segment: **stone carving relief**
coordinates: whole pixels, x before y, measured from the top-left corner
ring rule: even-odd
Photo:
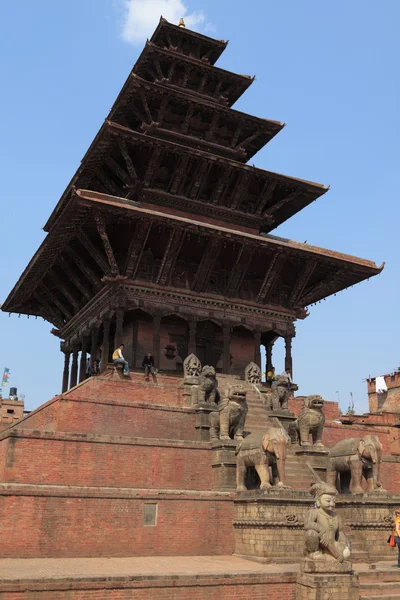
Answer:
[[[185,378],[190,377],[199,377],[201,372],[201,368],[202,368],[200,360],[192,353],[185,359],[183,363],[184,375]]]
[[[259,385],[261,382],[261,370],[257,364],[253,362],[252,362],[248,364],[245,370],[245,381],[248,383],[255,385]]]

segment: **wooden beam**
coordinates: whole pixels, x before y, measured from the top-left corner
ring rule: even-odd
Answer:
[[[182,123],[181,131],[179,131],[183,134],[187,134],[189,129],[190,123],[190,121],[193,115],[195,109],[195,105],[192,101],[188,106],[187,112],[185,117]]]
[[[233,167],[225,167],[223,173],[222,173],[211,197],[212,204],[218,204],[220,200],[222,195],[227,191],[230,179],[233,172]]]
[[[49,302],[42,297],[36,292],[34,292],[33,297],[39,304],[39,305],[43,307],[50,317],[48,320],[61,329],[65,325],[65,320],[62,315],[57,313],[55,309],[51,305]]]
[[[202,94],[205,86],[207,82],[209,76],[209,72],[207,71],[205,71],[201,79],[199,88],[198,89],[198,93]]]
[[[231,271],[231,273],[228,281],[226,295],[229,297],[236,297],[237,294],[241,286],[246,273],[249,267],[254,253],[254,249],[250,247],[243,244],[238,252],[235,264]]]
[[[274,214],[286,204],[291,202],[300,196],[303,192],[300,190],[294,190],[275,204],[268,208],[269,209],[262,214],[263,218],[273,217]]]
[[[205,135],[205,139],[211,143],[214,139],[216,130],[220,116],[220,115],[218,111],[214,111],[214,113],[211,122]]]
[[[142,90],[141,89],[139,93],[146,116],[150,124],[154,121],[154,120],[150,111],[148,103],[146,93]]]
[[[164,120],[165,112],[167,108],[169,100],[168,96],[164,96],[160,104],[160,106],[157,115],[157,120],[159,124],[162,124]]]
[[[214,236],[207,242],[206,249],[201,260],[193,281],[192,288],[193,291],[201,292],[202,291],[209,276],[217,260],[222,244],[220,238]]]
[[[122,155],[125,161],[129,175],[134,182],[138,180],[139,179],[137,173],[133,164],[126,145],[124,140],[119,137],[117,137],[117,141]]]
[[[277,180],[267,180],[264,185],[259,197],[258,203],[256,207],[255,214],[257,215],[261,215],[263,211],[266,204],[269,203],[273,196],[275,190],[277,186]]]
[[[132,181],[128,174],[124,171],[112,157],[107,157],[105,161],[105,163],[119,178],[122,181],[123,185],[122,187],[125,188],[131,185]]]
[[[124,272],[127,277],[134,279],[143,252],[146,245],[147,241],[152,225],[150,221],[138,221],[128,251],[126,264]]]
[[[305,267],[301,271],[298,277],[292,292],[289,302],[290,306],[295,306],[298,299],[302,294],[310,279],[319,261],[315,259],[311,259],[306,262]]]
[[[58,276],[54,271],[55,270],[51,270],[47,275],[53,281],[63,294],[70,304],[75,312],[76,313],[80,311],[81,306],[76,299],[71,293],[68,288],[69,287],[64,285],[64,284]]]
[[[231,203],[230,208],[235,209],[238,207],[243,200],[244,196],[247,197],[248,193],[248,188],[251,177],[249,173],[244,172],[240,174],[239,182],[236,185],[234,191]]]
[[[170,236],[168,242],[156,280],[156,284],[164,285],[168,282],[184,239],[184,230],[180,229],[171,229]]]
[[[207,173],[211,165],[206,161],[204,161],[198,165],[197,171],[194,176],[193,183],[191,184],[189,194],[188,193],[189,198],[194,199],[197,197],[201,184],[203,183]]]
[[[106,224],[103,216],[101,212],[97,211],[93,211],[94,218],[96,223],[97,230],[101,238],[107,257],[111,270],[111,274],[115,275],[119,274],[119,270],[118,266],[106,229]]]
[[[121,188],[120,188],[108,177],[107,176],[101,168],[100,168],[96,171],[95,175],[105,188],[107,192],[111,194],[116,196],[120,196],[121,194]]]
[[[88,236],[85,231],[80,228],[78,228],[76,232],[76,236],[80,242],[90,255],[95,261],[99,267],[105,274],[109,274],[109,266],[107,262],[100,253],[90,240]]]
[[[79,254],[77,254],[72,248],[68,247],[65,249],[65,253],[70,256],[71,260],[76,264],[85,276],[92,284],[96,290],[99,290],[102,286],[100,278],[88,267],[82,259]]]
[[[170,194],[176,194],[179,188],[179,186],[186,171],[187,171],[187,167],[189,162],[189,156],[182,154],[177,161],[177,164],[171,180],[172,181],[170,189]]]
[[[241,134],[243,127],[240,123],[239,123],[236,129],[231,142],[230,146],[231,148],[235,148],[237,146],[238,140]]]
[[[148,164],[144,178],[144,187],[150,187],[151,182],[154,172],[158,165],[159,160],[161,153],[161,149],[156,146],[153,150],[151,157]]]
[[[304,296],[300,296],[296,304],[304,307],[311,303],[315,302],[335,292],[338,286],[344,282],[349,274],[349,267],[342,267],[332,273],[318,283],[310,290],[306,290],[306,294]]]
[[[42,281],[38,286],[39,292],[41,291],[52,303],[56,305],[64,316],[65,320],[67,321],[71,319],[73,315],[70,311],[60,299],[55,294],[50,292],[47,287]]]
[[[269,265],[265,274],[264,279],[257,297],[257,303],[261,303],[265,302],[276,279],[281,270],[286,259],[286,255],[280,252],[276,252],[271,261]]]
[[[58,259],[58,263],[63,270],[75,286],[82,294],[86,298],[87,302],[91,297],[91,295],[87,289],[70,267],[67,261],[61,256]]]

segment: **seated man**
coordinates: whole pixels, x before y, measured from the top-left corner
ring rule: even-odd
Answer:
[[[112,357],[114,365],[115,364],[122,364],[123,366],[123,374],[125,375],[129,375],[129,366],[122,353],[122,351],[124,348],[124,344],[122,344],[115,350],[114,351]]]
[[[149,378],[149,373],[151,373],[153,377],[156,373],[156,370],[154,364],[154,359],[151,352],[148,352],[144,358],[142,362],[142,367],[144,368],[144,372],[145,378]]]

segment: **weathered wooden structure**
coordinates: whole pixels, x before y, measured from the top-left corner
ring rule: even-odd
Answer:
[[[192,352],[221,372],[239,374],[252,359],[260,365],[260,345],[266,345],[267,365],[271,364],[272,344],[279,335],[286,339],[286,367],[292,367],[291,346],[296,318],[305,318],[307,305],[381,272],[373,262],[273,236],[269,232],[328,191],[322,185],[266,171],[245,163],[283,128],[281,123],[244,114],[230,107],[254,80],[250,77],[235,74],[213,66],[227,44],[161,20],[150,41],[146,45],[103,124],[45,226],[47,236],[2,307],[4,311],[41,316],[55,325],[65,357],[63,392],[84,378],[87,353],[94,361],[101,349],[104,366],[115,344],[125,342],[125,353],[132,367],[139,366],[145,352],[152,350],[157,366],[166,371],[180,371],[183,359]]]

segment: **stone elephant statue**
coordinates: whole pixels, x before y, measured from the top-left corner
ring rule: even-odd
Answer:
[[[240,442],[236,448],[237,462],[236,474],[237,480],[237,491],[244,491],[247,489],[245,484],[247,468],[254,467],[261,480],[260,489],[265,489],[269,488],[273,485],[281,488],[285,487],[285,463],[287,446],[289,437],[283,428],[279,425],[276,427],[272,427],[266,431],[255,432],[249,435]]]
[[[239,440],[243,439],[243,433],[248,407],[246,400],[246,392],[244,388],[241,384],[227,386],[224,397],[218,402],[218,411],[214,411],[210,413],[210,440],[227,440],[234,439]]]
[[[362,438],[349,438],[341,441],[330,449],[328,457],[327,478],[327,483],[337,487],[338,491],[342,493],[350,492],[354,494],[363,493],[362,482],[366,481],[368,493],[377,490],[384,491],[379,480],[380,472],[382,446],[377,436],[373,435],[366,435]],[[350,475],[350,481],[348,484],[348,475]]]

